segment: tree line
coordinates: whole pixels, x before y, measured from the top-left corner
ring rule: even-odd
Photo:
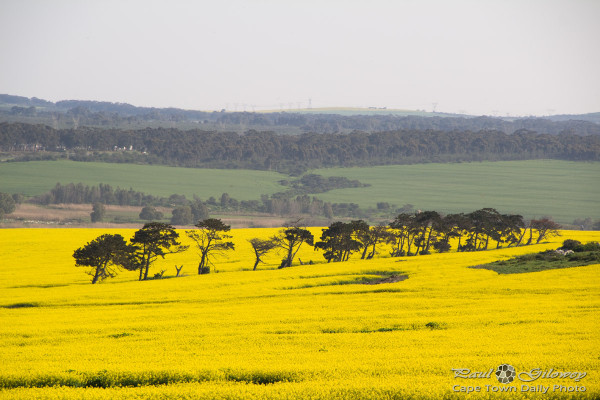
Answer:
[[[558,135],[540,134],[526,130],[519,130],[510,135],[495,130],[468,131],[398,130],[369,133],[356,131],[348,134],[327,134],[307,133],[299,135],[279,135],[272,132],[248,131],[244,134],[197,130],[184,131],[164,128],[133,130],[83,128],[58,130],[42,125],[0,123],[0,150],[10,152],[23,152],[56,155],[82,161],[133,162],[191,167],[243,168],[278,171],[293,174],[300,174],[308,169],[339,166],[343,167],[433,162],[533,159],[546,158],[578,161],[587,160],[600,160],[600,135],[581,136],[567,133]]]
[[[94,204],[99,210],[101,205],[139,206],[143,208],[139,216],[143,220],[161,220],[163,216],[158,217],[156,207],[172,207],[171,225],[188,225],[207,217],[211,211],[226,212],[253,212],[284,216],[301,214],[331,218],[335,216],[355,218],[364,217],[367,213],[354,203],[332,203],[323,201],[313,196],[297,193],[322,193],[335,188],[369,186],[358,181],[340,177],[331,177],[325,178],[313,173],[297,180],[285,181],[281,183],[290,187],[289,191],[261,196],[259,200],[238,200],[225,193],[217,197],[211,196],[205,201],[196,196],[190,200],[184,195],[173,194],[168,197],[154,196],[131,189],[115,188],[108,184],[88,185],[82,183],[56,184],[49,192],[31,198],[30,202],[46,205],[53,204]],[[92,222],[103,220],[99,218]]]
[[[296,221],[283,228],[270,238],[253,238],[249,240],[255,255],[253,270],[263,261],[262,257],[270,251],[279,250],[283,255],[279,268],[291,267],[300,248],[305,244],[320,250],[327,262],[346,262],[353,253],[360,253],[360,259],[374,258],[385,244],[391,257],[427,255],[435,251],[441,253],[451,251],[451,239],[457,242],[457,252],[485,251],[495,242],[497,248],[532,244],[559,235],[560,225],[547,218],[532,220],[526,223],[521,215],[503,214],[492,208],[484,208],[470,213],[450,214],[444,216],[435,211],[425,211],[413,213],[401,213],[388,225],[371,226],[363,220],[344,222],[338,221],[323,229],[320,240],[316,241],[312,233]],[[93,276],[92,283],[115,276],[118,268],[137,272],[139,281],[149,279],[149,270],[154,261],[169,254],[182,252],[190,248],[179,243],[179,235],[172,225],[152,221],[134,233],[128,244],[121,235],[105,234],[93,240],[73,253],[77,267],[90,267],[89,274]],[[215,218],[207,218],[198,222],[195,229],[185,231],[186,236],[193,242],[199,252],[198,274],[208,274],[215,255],[235,250],[235,244],[231,241],[230,226]],[[163,278],[164,270],[156,274],[153,278]],[[182,267],[177,267],[178,277]]]

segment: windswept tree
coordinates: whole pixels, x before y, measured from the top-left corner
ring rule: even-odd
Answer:
[[[187,250],[188,246],[184,246],[178,241],[179,235],[172,225],[158,222],[150,222],[134,233],[134,235],[130,241],[135,247],[135,251],[130,258],[125,268],[132,270],[139,270],[139,281],[148,279],[149,268],[158,257],[164,258],[168,254],[179,253]]]
[[[414,223],[414,227],[416,235],[415,244],[417,245],[416,254],[429,254],[429,251],[431,244],[437,242],[437,232],[439,232],[441,227],[441,216],[435,211],[425,211],[415,214]]]
[[[387,242],[392,246],[391,256],[394,257],[408,256],[413,255],[411,251],[411,247],[415,238],[416,229],[415,218],[415,214],[400,213],[390,224],[390,235]]]
[[[470,226],[468,230],[469,234],[465,244],[461,246],[460,250],[465,251],[487,250],[490,238],[497,238],[496,232],[496,227],[500,224],[501,216],[498,211],[492,208],[484,208],[472,212],[466,215]]]
[[[530,220],[530,231],[536,230],[538,234],[536,244],[540,243],[543,240],[555,236],[560,236],[559,230],[561,227],[559,224],[553,221],[549,218],[542,218],[538,220]]]
[[[461,243],[463,236],[468,235],[471,227],[470,219],[464,213],[460,213],[456,214],[449,214],[444,217],[442,223],[444,227],[441,240],[437,246],[446,249],[447,252],[450,248],[449,242],[452,237],[458,239],[457,246],[457,251],[461,251],[463,247]]]
[[[338,262],[347,261],[352,253],[362,249],[366,246],[360,239],[366,240],[369,229],[369,225],[361,220],[346,223],[342,222],[335,222],[328,227],[324,229],[319,242],[314,245],[315,249],[320,249],[324,251],[323,256],[329,261]]]
[[[198,267],[198,274],[210,273],[210,258],[216,254],[222,253],[229,250],[234,250],[234,243],[226,240],[233,237],[227,234],[230,230],[230,226],[225,224],[219,219],[210,218],[198,222],[195,226],[199,229],[186,231],[187,236],[194,241],[200,252],[200,261]]]
[[[391,236],[390,227],[381,225],[370,227],[368,230],[359,232],[359,240],[363,243],[364,247],[361,257],[361,259],[370,259],[374,257],[377,253],[377,245],[388,242]]]
[[[267,239],[265,240],[257,238],[253,238],[248,240],[252,247],[255,254],[255,263],[252,270],[256,270],[259,263],[263,262],[262,257],[267,253],[272,250],[276,247],[276,243],[271,240]]]
[[[497,227],[497,248],[500,248],[502,243],[507,243],[508,247],[513,246],[517,246],[521,241],[526,231],[522,215],[504,214],[500,218],[500,223]]]
[[[87,273],[92,276],[92,285],[104,279],[116,276],[118,267],[126,264],[132,253],[135,250],[133,246],[127,244],[122,236],[117,234],[113,235],[109,234],[105,234],[98,237],[75,251],[73,255],[75,259],[77,267],[92,267]]]
[[[297,226],[293,226],[282,230],[270,239],[275,243],[276,247],[281,249],[285,252],[285,256],[279,268],[291,267],[293,260],[295,257],[302,244],[306,243],[312,246],[314,241],[314,237],[311,232],[304,228]]]

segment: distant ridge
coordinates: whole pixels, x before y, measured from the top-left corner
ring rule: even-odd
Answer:
[[[30,98],[22,96],[6,94],[0,94],[0,109],[5,109],[14,106],[40,107],[48,110],[65,111],[78,107],[85,107],[94,112],[104,112],[108,111],[128,115],[137,115],[151,111],[191,112],[210,113],[217,111],[195,110],[170,107],[161,108],[155,107],[135,106],[128,103],[87,100],[61,100],[56,103],[35,97]],[[415,110],[397,109],[382,107],[318,107],[320,108],[278,109],[255,111],[260,114],[269,113],[330,114],[347,116],[358,115],[383,115],[406,116],[437,117],[453,117],[474,118],[484,116],[479,115],[455,113],[433,112],[422,110]],[[600,124],[600,112],[580,114],[561,114],[545,116],[528,116],[524,117],[506,116],[491,116],[485,115],[485,117],[511,121],[521,119],[548,119],[554,121],[566,121],[570,120],[587,121]],[[237,113],[248,113],[248,111],[219,110],[224,112]]]
[[[523,130],[537,133],[554,135],[566,133],[580,135],[600,135],[600,113],[523,118],[482,116],[371,107],[367,108],[337,107],[293,109],[255,112],[232,112],[227,110],[211,111],[188,110],[173,108],[140,107],[125,103],[84,100],[65,100],[53,102],[37,98],[0,94],[0,122],[48,125],[55,129],[71,129],[85,126],[104,129],[132,130],[150,128],[170,128],[182,130],[200,129],[206,131],[244,133],[251,131],[273,132],[280,134],[325,133],[378,132],[403,130],[426,131],[499,131],[509,134]]]

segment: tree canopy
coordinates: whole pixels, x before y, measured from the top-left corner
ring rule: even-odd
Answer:
[[[125,268],[132,270],[139,270],[139,280],[144,280],[148,279],[148,275],[151,264],[159,257],[163,258],[168,254],[181,252],[186,250],[189,246],[184,246],[178,241],[179,235],[172,225],[156,222],[152,222],[145,224],[142,228],[135,232],[130,241],[136,248]]]
[[[107,278],[116,276],[118,266],[126,265],[130,256],[135,249],[131,246],[127,245],[123,237],[117,234],[104,234],[88,243],[84,246],[76,250],[73,255],[75,259],[77,267],[91,267],[92,269],[86,273],[93,275],[92,284],[96,283]]]

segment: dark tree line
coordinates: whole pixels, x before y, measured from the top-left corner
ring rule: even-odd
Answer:
[[[280,185],[291,187],[287,192],[283,193],[286,196],[300,194],[311,194],[322,193],[336,189],[350,188],[367,187],[371,184],[364,184],[357,180],[351,180],[345,177],[340,177],[336,176],[326,177],[316,174],[307,174],[296,180],[285,180],[279,181]]]
[[[387,226],[370,227],[366,222],[359,220],[348,222],[335,222],[323,231],[320,242],[315,243],[315,248],[324,251],[323,256],[329,262],[347,261],[352,253],[361,252],[361,259],[372,258],[377,252],[377,245],[385,243],[391,247],[390,256],[395,257],[422,255],[436,252],[448,252],[451,248],[450,239],[457,240],[457,252],[486,250],[495,243],[496,248],[526,245],[538,243],[547,238],[558,235],[559,225],[547,218],[532,220],[526,224],[521,215],[501,214],[493,208],[485,208],[466,214],[450,214],[443,216],[435,211],[426,211],[409,214],[401,213]]]
[[[107,184],[91,185],[69,183],[65,185],[58,183],[47,193],[32,198],[32,202],[46,205],[51,204],[94,204],[139,206],[144,207],[139,215],[140,219],[149,220],[158,220],[163,218],[154,206],[175,207],[172,211],[171,224],[176,225],[188,225],[200,220],[207,218],[211,210],[224,211],[237,211],[267,213],[277,215],[292,215],[305,214],[313,216],[323,216],[327,218],[340,217],[360,217],[363,213],[356,203],[331,203],[323,201],[305,194],[294,196],[295,189],[289,192],[278,193],[271,195],[262,195],[260,200],[237,200],[226,193],[222,194],[218,200],[213,197],[203,201],[195,196],[193,200],[188,200],[185,195],[174,194],[168,197],[157,197],[129,189],[114,188]],[[317,187],[310,186],[301,190],[317,190]],[[361,184],[356,181],[347,181],[351,184]],[[337,181],[337,177],[332,177],[333,181]],[[325,182],[331,182],[330,178]]]
[[[371,133],[357,132],[346,134],[322,134],[280,135],[270,132],[247,131],[243,136],[233,133],[195,130],[183,131],[175,129],[109,130],[87,128],[55,130],[46,126],[0,123],[0,151],[48,151],[66,155],[75,160],[88,160],[153,163],[191,167],[243,168],[274,170],[291,173],[299,173],[310,168],[342,166],[358,166],[431,162],[502,160],[550,158],[572,160],[600,160],[600,135],[581,136],[568,133],[558,135],[540,134],[525,129],[509,134],[493,130],[471,131],[402,130]]]
[[[32,199],[33,202],[46,205],[51,204],[86,204],[101,203],[107,205],[117,205],[144,206],[148,205],[161,206],[168,206],[179,205],[187,203],[185,196],[177,195],[172,195],[170,198],[158,197],[129,189],[115,188],[108,184],[91,185],[86,185],[82,183],[70,183],[65,185],[57,183],[50,191],[44,194],[37,196]]]

